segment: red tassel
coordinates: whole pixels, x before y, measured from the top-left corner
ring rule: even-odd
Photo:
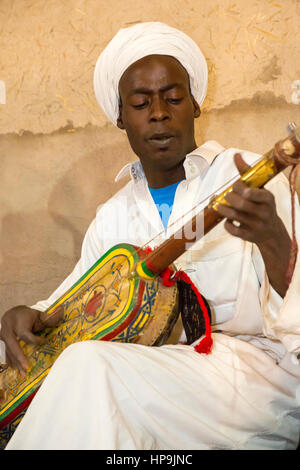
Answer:
[[[178,277],[177,274],[171,279],[170,278],[174,273],[173,269],[172,271],[169,267],[165,269],[160,275],[161,276],[163,281],[163,285],[169,287],[175,284],[176,281]]]
[[[211,335],[211,328],[209,315],[206,306],[200,293],[196,287],[187,274],[183,271],[177,271],[174,276],[174,271],[168,267],[161,274],[162,279],[165,286],[170,286],[174,284],[178,278],[191,285],[193,290],[196,295],[204,316],[205,324],[205,336],[194,348],[195,351],[199,353],[209,354],[212,350],[213,342]],[[172,279],[169,278],[173,275]]]
[[[199,343],[196,346],[195,344],[194,350],[199,353],[209,354],[211,352],[213,344],[213,341],[211,337],[205,336],[205,337],[201,339]]]
[[[204,316],[205,324],[205,335],[200,341],[194,348],[195,351],[199,353],[209,354],[212,350],[213,342],[211,335],[211,328],[209,315],[206,306],[200,293],[188,275],[183,271],[177,271],[174,275],[174,271],[168,266],[160,275],[162,278],[163,285],[169,287],[175,284],[176,280],[180,279],[189,284],[190,284],[196,296],[202,310]],[[150,247],[143,249],[147,255],[152,251]]]
[[[180,275],[179,274],[180,279],[190,284],[193,290],[196,295],[204,316],[205,324],[205,336],[194,348],[195,351],[199,353],[209,354],[212,350],[213,342],[211,335],[211,328],[209,315],[206,306],[200,293],[196,287],[187,274],[182,271],[179,271]]]

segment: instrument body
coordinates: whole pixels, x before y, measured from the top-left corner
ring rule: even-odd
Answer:
[[[176,287],[164,287],[160,278],[145,281],[132,273],[134,267],[144,254],[134,246],[127,244],[121,244],[115,246],[96,262],[86,274],[49,308],[46,314],[51,315],[59,309],[63,308],[63,319],[57,327],[45,329],[41,334],[46,340],[45,344],[37,346],[21,343],[29,362],[29,366],[26,377],[22,377],[16,370],[9,368],[0,374],[0,388],[4,391],[0,402],[0,449],[7,442],[22,418],[34,395],[49,372],[56,359],[67,346],[80,341],[95,340],[130,342],[148,345],[161,345],[166,341],[178,317],[178,296]]]

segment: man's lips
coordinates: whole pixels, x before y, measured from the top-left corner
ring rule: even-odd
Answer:
[[[159,147],[168,145],[174,137],[172,134],[168,133],[156,133],[158,134],[153,134],[148,140],[150,143],[154,145]]]

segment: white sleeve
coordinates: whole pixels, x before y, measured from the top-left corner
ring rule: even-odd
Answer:
[[[260,295],[261,307],[263,318],[263,327],[264,333],[267,337],[281,341],[289,353],[299,354],[300,350],[300,317],[299,313],[300,293],[300,254],[298,257],[293,277],[288,290],[283,299],[271,286],[261,257],[258,249],[254,244],[254,254],[253,261],[261,284]],[[290,235],[292,226],[291,217],[291,197],[288,180],[284,175],[279,175],[266,186],[275,196],[277,212],[283,221]],[[295,225],[297,237],[300,240],[300,211],[298,198],[296,195],[295,200]],[[278,250],[280,250],[280,239],[278,242]]]
[[[96,219],[94,219],[90,225],[87,231],[83,241],[80,260],[77,263],[74,269],[70,274],[50,296],[47,300],[43,300],[30,307],[44,312],[47,309],[75,283],[81,278],[84,274],[103,254],[103,250],[101,241],[97,235],[96,226]]]

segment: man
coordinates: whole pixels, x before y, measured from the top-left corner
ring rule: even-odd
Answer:
[[[228,200],[232,207],[222,206],[218,211],[228,219],[177,261],[177,267],[188,270],[193,281],[210,304],[214,331],[212,354],[198,354],[193,348],[199,338],[192,345],[182,344],[148,347],[139,345],[90,341],[73,345],[65,350],[55,363],[7,447],[14,449],[295,449],[299,438],[300,368],[297,356],[300,350],[300,322],[297,316],[299,265],[289,286],[286,280],[291,241],[286,227],[290,227],[290,197],[285,176],[279,176],[265,189],[251,189],[238,182]],[[131,147],[140,160],[130,166],[131,181],[99,210],[84,239],[81,258],[73,272],[47,300],[32,307],[17,307],[4,314],[0,338],[5,342],[8,362],[25,373],[27,365],[17,339],[38,343],[39,339],[34,333],[44,327],[42,311],[48,307],[78,279],[110,247],[121,241],[141,246],[148,241],[150,228],[161,239],[170,236],[182,216],[196,204],[201,205],[236,172],[233,157],[237,149],[222,150],[220,145],[211,142],[197,149],[194,134],[194,119],[198,117],[206,91],[207,69],[203,56],[193,41],[181,32],[160,23],[144,23],[120,31],[99,57],[95,71],[95,90],[98,101],[114,124],[126,131]],[[243,151],[244,159],[236,156],[235,161],[240,171],[257,159],[257,155]],[[155,199],[173,208],[167,220],[156,210]]]

